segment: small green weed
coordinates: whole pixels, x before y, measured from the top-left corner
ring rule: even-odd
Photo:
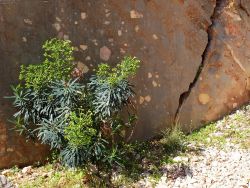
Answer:
[[[175,153],[180,151],[184,151],[185,147],[186,137],[179,127],[180,126],[174,126],[174,128],[172,129],[168,129],[163,132],[163,137],[160,141],[160,142],[164,147],[167,153]]]

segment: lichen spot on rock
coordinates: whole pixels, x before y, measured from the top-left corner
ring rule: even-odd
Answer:
[[[207,102],[208,104],[210,100],[210,96],[209,95],[205,93],[201,93],[199,96],[199,102],[203,105],[207,104]]]
[[[58,32],[61,30],[61,25],[58,23],[54,23],[53,26]]]
[[[100,59],[105,60],[103,61],[108,61],[109,60],[111,55],[111,50],[106,46],[102,46],[104,47],[100,48]]]
[[[29,19],[27,18],[23,20],[25,24],[32,25],[34,23]]]
[[[148,95],[144,98],[146,102],[150,102],[151,100],[151,96]]]
[[[139,100],[139,104],[143,104],[144,100],[145,100],[144,97],[140,96]]]
[[[81,19],[84,20],[86,19],[87,15],[85,12],[81,12]]]
[[[159,39],[157,35],[155,34],[152,35],[152,36],[154,40],[158,40]]]
[[[130,16],[132,19],[136,19],[143,18],[143,14],[142,14],[135,10],[131,10],[130,12]]]
[[[80,49],[84,51],[87,50],[88,46],[83,44],[81,44],[80,47]]]
[[[149,79],[152,78],[152,72],[151,74],[149,71],[148,76]]]

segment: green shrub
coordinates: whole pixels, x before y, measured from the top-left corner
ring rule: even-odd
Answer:
[[[36,90],[38,90],[50,83],[50,82],[58,80],[63,80],[68,81],[70,77],[70,73],[72,72],[73,68],[73,48],[70,41],[64,40],[53,39],[45,42],[43,46],[44,51],[44,55],[45,61],[41,64],[35,65],[21,66],[21,70],[19,78],[22,82],[23,80],[26,88],[32,88]]]
[[[183,151],[181,150],[185,149],[185,143],[186,137],[185,135],[178,126],[175,126],[171,129],[166,129],[162,134],[163,138],[160,141],[163,145],[166,151],[168,152]]]
[[[79,112],[81,113],[76,114],[76,112],[73,112],[70,114],[68,126],[64,129],[65,137],[69,142],[69,144],[76,147],[80,147],[86,145],[90,145],[93,137],[95,136],[97,132],[95,128],[93,126],[92,112],[88,111],[87,113]]]
[[[111,87],[119,85],[120,82],[126,80],[131,76],[133,76],[135,75],[137,70],[139,67],[140,62],[137,58],[127,56],[129,57],[125,57],[120,64],[117,64],[117,66],[113,68],[106,64],[101,64],[98,66],[97,75],[98,80],[101,82],[109,84]]]
[[[17,111],[14,115],[18,129],[29,137],[38,138],[42,143],[50,145],[52,149],[59,151],[60,160],[64,165],[72,167],[78,167],[94,165],[99,169],[108,171],[116,165],[122,165],[121,159],[123,142],[124,130],[132,125],[136,119],[136,115],[129,109],[133,108],[132,101],[134,94],[133,87],[128,80],[129,76],[134,76],[139,66],[139,60],[131,57],[125,57],[120,64],[113,68],[106,64],[102,64],[98,67],[97,72],[88,79],[86,78],[83,83],[78,79],[73,80],[71,77],[73,68],[72,57],[73,48],[70,42],[56,39],[53,39],[46,42],[43,47],[45,51],[44,55],[45,59],[43,63],[36,65],[31,65],[21,68],[20,77],[21,82],[17,87],[13,87],[14,99],[13,105],[16,107]],[[121,114],[124,108],[131,106],[125,110],[129,113],[128,119],[124,118]]]

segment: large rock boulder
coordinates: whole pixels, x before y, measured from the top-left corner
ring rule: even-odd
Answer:
[[[220,118],[243,105],[245,103],[249,101],[250,87],[250,53],[249,49],[250,45],[250,1],[240,0],[242,1],[221,1],[213,17],[213,23],[210,29],[210,41],[204,57],[204,66],[194,87],[190,91],[190,95],[188,96],[180,109],[179,120],[186,131],[190,131],[198,128],[204,124]]]
[[[41,46],[44,41],[53,34],[53,30],[49,31],[48,23],[53,12],[52,6],[50,10],[46,3],[39,1],[30,1],[1,1],[0,4],[0,169],[10,167],[14,165],[17,165],[21,166],[44,160],[47,156],[48,152],[48,147],[32,141],[31,140],[27,141],[24,137],[19,136],[16,131],[13,130],[13,126],[10,122],[14,110],[11,106],[11,101],[3,97],[6,96],[10,96],[10,86],[17,83],[20,65],[39,62],[41,61]]]
[[[31,1],[12,1],[0,5],[0,131],[0,162],[0,166],[25,163],[35,161],[38,153],[45,153],[46,148],[25,143],[23,138],[14,136],[7,121],[13,112],[10,102],[2,97],[10,94],[9,85],[17,83],[19,67],[22,64],[38,63],[42,61],[41,45],[46,39],[57,37],[71,40],[75,47],[75,55],[77,63],[84,71],[87,76],[98,63],[105,62],[114,64],[127,54],[136,56],[143,61],[138,74],[133,80],[136,85],[137,95],[138,124],[133,131],[133,139],[147,139],[152,137],[162,130],[170,126],[178,120],[185,130],[192,130],[199,127],[202,123],[217,119],[249,100],[248,91],[249,87],[248,71],[249,54],[247,50],[250,40],[248,35],[249,19],[249,4],[248,0],[242,0],[233,4],[226,0],[217,2],[217,7],[215,0],[171,0],[167,1],[161,0],[97,0],[93,1],[71,0],[61,0]],[[31,155],[31,150],[36,153]]]
[[[63,31],[66,36],[73,40],[75,45],[87,44],[88,48],[87,50],[79,52],[79,59],[85,63],[90,68],[92,63],[99,63],[108,60],[112,63],[117,63],[125,54],[132,54],[142,60],[142,64],[138,74],[134,81],[136,84],[139,122],[134,131],[134,138],[145,139],[152,137],[160,130],[164,129],[172,124],[179,104],[179,98],[182,93],[188,89],[190,83],[194,80],[196,73],[199,68],[208,40],[207,30],[211,23],[210,17],[213,13],[215,5],[215,1],[167,1],[146,1],[142,0],[134,1],[98,1],[87,4],[81,1],[73,3],[65,2],[60,4],[60,9],[70,13],[69,7],[78,4],[79,7],[88,7],[90,8],[75,9],[76,18],[70,22],[67,18],[68,15],[62,12],[58,12],[57,15],[61,21],[60,25],[64,25]],[[111,57],[105,59],[102,53],[106,47],[111,51]],[[85,19],[79,19],[82,14],[86,13]],[[78,40],[80,35],[82,40]],[[73,25],[77,22],[78,26]],[[99,12],[98,16],[95,12]],[[74,31],[71,27],[75,27]]]

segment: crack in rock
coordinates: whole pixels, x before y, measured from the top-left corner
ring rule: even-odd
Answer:
[[[244,5],[243,1],[241,0],[240,0],[240,4],[239,5],[242,10],[249,16],[250,16],[250,14],[248,10]]]
[[[208,27],[207,31],[208,41],[204,51],[202,55],[202,60],[200,66],[199,66],[196,74],[194,80],[190,83],[189,88],[189,89],[181,94],[179,98],[179,104],[175,114],[174,120],[174,124],[177,124],[179,120],[179,113],[185,101],[186,101],[190,94],[192,90],[195,86],[202,71],[205,63],[205,61],[208,55],[208,52],[210,48],[211,42],[213,38],[213,33],[212,31],[215,24],[215,21],[219,16],[223,7],[225,7],[226,1],[227,0],[216,0],[216,5],[214,9],[214,11],[210,19],[211,19],[212,24]]]

